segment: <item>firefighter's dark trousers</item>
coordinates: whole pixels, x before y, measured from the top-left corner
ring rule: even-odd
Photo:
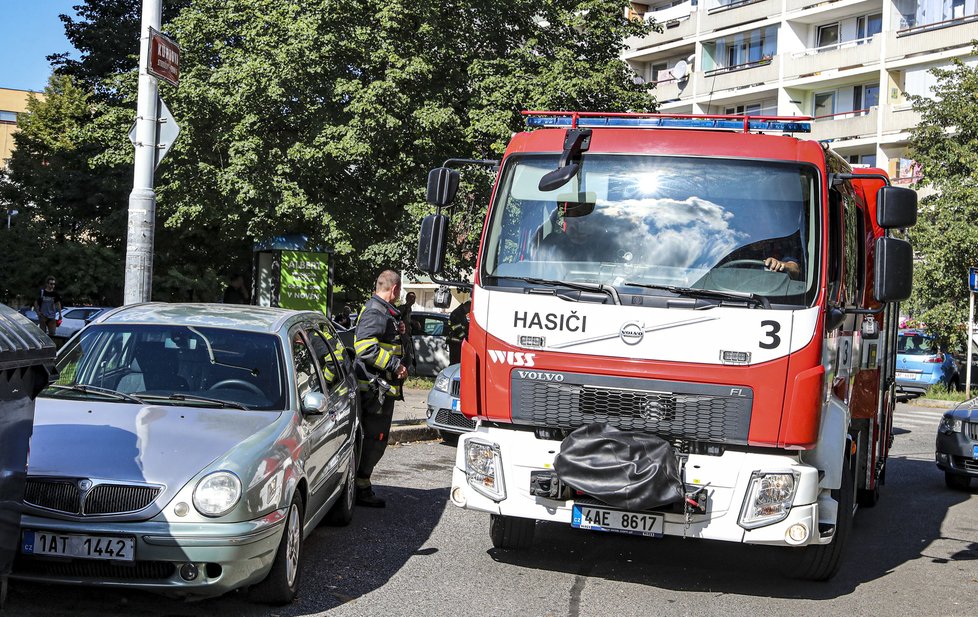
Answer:
[[[362,420],[362,425],[364,438],[361,455],[357,471],[357,480],[369,480],[374,468],[381,459],[387,447],[395,401],[394,397],[386,397],[379,410],[373,413],[366,411],[370,406],[365,405]]]

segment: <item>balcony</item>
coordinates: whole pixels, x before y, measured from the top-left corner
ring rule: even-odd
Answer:
[[[881,51],[881,34],[873,37],[845,42],[829,47],[812,49],[796,54],[786,55],[784,77],[788,78],[808,76],[835,69],[842,70],[848,68],[865,66],[878,63]]]
[[[701,17],[701,32],[716,31],[733,26],[762,20],[774,15],[780,15],[782,5],[781,0],[734,0],[726,4],[708,9],[707,13]]]
[[[653,32],[645,37],[640,38],[636,37],[626,40],[626,44],[634,51],[675,41],[694,35],[696,31],[696,22],[693,11],[691,0],[687,0],[687,2],[658,11],[645,13],[644,18],[648,21],[653,20],[664,28],[662,33]]]
[[[877,130],[877,120],[878,112],[876,106],[868,109],[845,112],[815,118],[812,127],[811,139],[818,140],[837,140],[864,137],[875,137]]]
[[[907,131],[916,126],[921,121],[921,114],[913,110],[908,103],[900,106],[889,105],[885,108],[883,122],[883,134],[894,134]]]
[[[972,39],[976,38],[976,28],[978,28],[978,14],[932,24],[918,25],[908,27],[888,33],[888,40],[887,49],[891,51],[891,58],[906,57],[921,53],[934,52],[945,49],[965,46],[970,47]]]
[[[683,98],[690,98],[692,93],[691,87],[689,89],[690,80],[686,80],[681,83],[677,80],[673,79],[670,79],[656,82],[653,93],[659,103],[676,100]]]
[[[841,0],[831,0],[828,2],[817,0],[786,0],[786,12],[792,12],[819,5],[826,7]]]
[[[777,82],[779,77],[779,56],[751,63],[718,69],[703,73],[698,72],[693,75],[697,81],[695,90],[699,95],[733,89],[738,89],[761,84]]]

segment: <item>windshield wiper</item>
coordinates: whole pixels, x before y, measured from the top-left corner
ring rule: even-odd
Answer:
[[[146,402],[135,396],[106,388],[82,384],[51,384],[49,387],[60,390],[67,390],[79,392],[86,394],[96,394],[140,404],[144,404]]]
[[[741,301],[754,304],[770,310],[770,303],[766,297],[750,292],[723,291],[708,289],[703,289],[632,282],[625,282],[624,285],[649,289],[668,291],[677,295],[694,298]]]
[[[607,294],[611,297],[613,303],[617,305],[621,305],[620,295],[615,287],[599,283],[573,282],[531,277],[508,276],[496,275],[496,279],[517,280],[537,285],[562,286],[582,291],[595,291]]]
[[[225,408],[232,408],[244,410],[250,410],[247,406],[241,403],[234,401],[230,401],[194,395],[178,393],[167,395],[146,395],[146,398],[179,401],[201,402],[208,403]]]

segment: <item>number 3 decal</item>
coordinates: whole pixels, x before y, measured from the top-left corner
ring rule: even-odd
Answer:
[[[761,322],[761,326],[764,328],[769,328],[769,330],[764,333],[764,336],[771,340],[768,341],[762,340],[759,343],[760,348],[765,349],[773,349],[778,347],[782,341],[778,334],[780,332],[781,326],[779,322],[771,320],[766,320]]]

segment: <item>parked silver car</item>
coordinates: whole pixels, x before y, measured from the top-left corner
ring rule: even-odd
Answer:
[[[94,320],[99,315],[111,309],[106,307],[98,307],[84,306],[82,307],[67,307],[62,310],[62,319],[56,330],[55,336],[61,339],[68,339]]]
[[[427,398],[427,425],[437,429],[446,442],[455,442],[460,434],[474,430],[476,421],[467,418],[460,412],[460,364],[453,364],[441,371],[436,378],[434,385]]]
[[[414,347],[416,366],[416,374],[426,376],[436,376],[440,371],[448,366],[450,356],[447,339],[449,331],[449,315],[442,313],[414,311],[412,315],[412,336]]]
[[[52,582],[137,588],[176,595],[206,597],[253,584],[253,599],[277,605],[294,600],[299,585],[303,539],[323,520],[346,525],[352,518],[359,429],[359,404],[355,377],[330,325],[321,314],[237,305],[184,305],[150,304],[126,307],[103,314],[58,352],[59,379],[37,399],[20,554],[14,567],[14,578]]]

